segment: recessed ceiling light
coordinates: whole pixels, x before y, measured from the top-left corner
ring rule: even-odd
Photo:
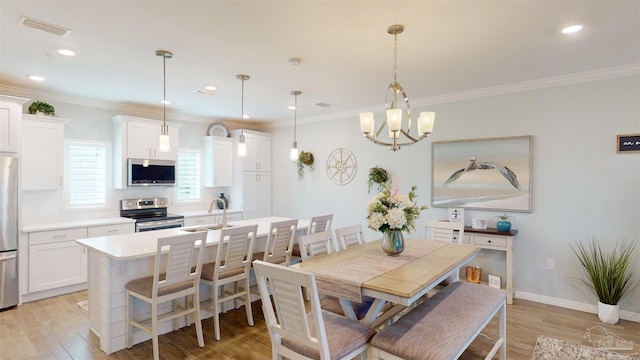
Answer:
[[[249,119],[250,117],[250,115],[248,114],[244,114],[243,117],[245,119]]]
[[[217,88],[215,86],[211,85],[207,85],[206,87],[205,85],[205,89],[209,91],[215,91]]]
[[[294,110],[297,108],[293,105],[289,105],[287,108],[290,110]]]
[[[44,81],[45,79],[46,78],[36,75],[31,75],[30,74],[29,79],[36,81]]]
[[[562,29],[561,32],[563,34],[570,34],[575,33],[583,29],[583,25],[577,24],[575,25],[569,26]]]
[[[68,49],[60,48],[56,50],[58,51],[57,52],[62,55],[67,56],[74,56],[77,54],[73,51]]]
[[[170,101],[165,99],[166,100],[162,100],[161,103],[163,104],[167,104],[167,105],[172,103]]]

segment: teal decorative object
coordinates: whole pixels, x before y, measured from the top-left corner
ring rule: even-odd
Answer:
[[[505,214],[498,216],[498,220],[496,224],[496,227],[499,232],[509,232],[511,229],[512,224],[510,220],[511,218],[512,217]]]

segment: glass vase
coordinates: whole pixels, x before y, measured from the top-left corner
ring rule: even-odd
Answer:
[[[397,256],[404,251],[404,244],[403,235],[401,230],[389,230],[383,233],[382,248],[385,253],[390,256]]]

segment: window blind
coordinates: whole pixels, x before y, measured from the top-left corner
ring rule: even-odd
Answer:
[[[201,153],[194,151],[181,151],[178,153],[177,180],[177,200],[199,200],[201,196]]]
[[[91,143],[77,143],[73,142],[69,144],[69,192],[70,196],[69,200],[71,206],[104,206],[106,203],[106,161],[107,149],[106,145]]]

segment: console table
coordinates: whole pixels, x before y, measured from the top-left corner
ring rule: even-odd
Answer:
[[[465,226],[463,243],[472,244],[484,249],[499,251],[504,251],[506,258],[506,287],[507,303],[512,305],[515,289],[514,285],[515,273],[515,268],[514,259],[515,251],[514,240],[519,230],[512,230],[508,232],[501,232],[494,228],[484,229],[476,229]]]

